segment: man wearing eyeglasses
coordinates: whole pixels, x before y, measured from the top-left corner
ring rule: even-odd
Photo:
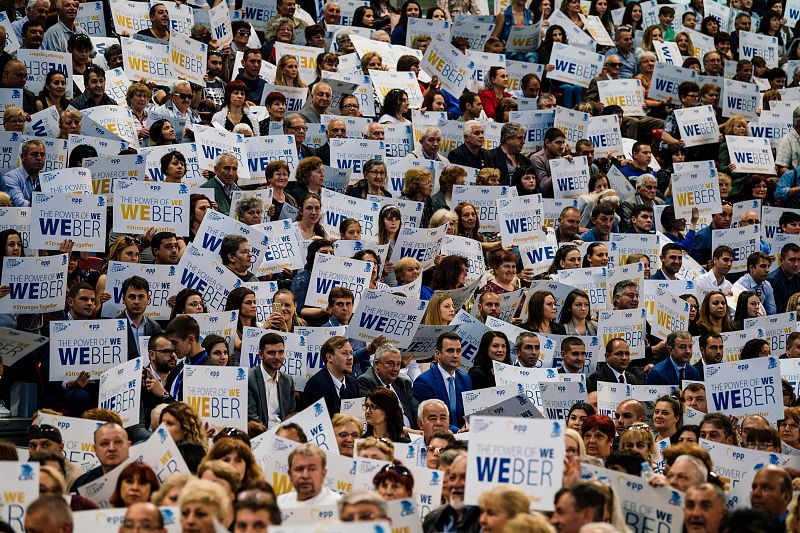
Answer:
[[[127,509],[123,521],[120,525],[118,533],[130,533],[136,531],[143,533],[166,533],[163,517],[158,507],[149,502],[139,502],[131,504]]]
[[[360,396],[366,396],[368,391],[375,387],[385,387],[390,389],[397,397],[403,413],[403,426],[417,429],[415,418],[419,404],[413,395],[412,384],[408,378],[400,375],[402,364],[401,354],[396,345],[391,343],[385,343],[375,351],[373,366],[363,374],[358,376],[357,380]]]
[[[173,343],[165,334],[160,333],[150,337],[148,341],[148,356],[150,363],[145,369],[144,373],[142,401],[144,410],[143,419],[146,423],[150,418],[150,414],[157,405],[175,401],[165,387],[169,374],[177,365],[178,359]]]
[[[296,113],[292,113],[286,117],[283,122],[284,133],[294,135],[298,155],[300,160],[314,155],[314,150],[304,144],[307,131],[306,121],[302,116]]]

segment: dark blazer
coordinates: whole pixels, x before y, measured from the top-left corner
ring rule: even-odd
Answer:
[[[430,369],[424,372],[414,381],[413,388],[413,393],[416,399],[420,402],[433,398],[441,400],[449,407],[449,398],[446,385],[437,364],[433,364]],[[467,373],[457,368],[455,375],[456,411],[450,411],[450,424],[463,428],[464,422],[464,408],[461,393],[472,390],[473,388],[471,379]]]
[[[328,142],[325,142],[324,144],[317,148],[313,150],[313,155],[320,158],[325,166],[330,166],[331,157],[330,150],[330,146]]]
[[[392,388],[398,396],[403,412],[410,422],[412,429],[417,429],[417,416],[419,403],[414,396],[412,388],[412,382],[403,376],[398,376],[397,380],[392,384]],[[370,389],[382,386],[375,373],[372,367],[368,371],[360,375],[356,380],[359,392],[359,397],[364,397]]]
[[[311,378],[307,382],[304,390],[301,394],[299,404],[296,410],[300,411],[308,407],[321,398],[324,399],[331,416],[341,411],[341,398],[348,399],[359,398],[358,387],[355,379],[349,374],[345,375],[345,388],[342,398],[337,394],[337,390],[330,373],[324,368],[320,370]]]
[[[450,151],[447,157],[451,163],[481,169],[492,166],[490,163],[490,156],[489,151],[484,148],[480,148],[477,154],[472,153],[464,143],[458,147]]]
[[[511,176],[508,169],[508,158],[502,150],[500,146],[499,146],[489,151],[489,157],[488,166],[498,169],[501,175],[500,180],[500,185],[509,185],[510,183]],[[522,154],[518,154],[517,157],[519,167],[527,167],[531,166],[531,162],[529,158]]]
[[[231,200],[229,199],[227,194],[220,182],[215,178],[211,178],[200,186],[200,188],[208,189],[212,189],[214,192],[212,199],[218,204],[218,212],[229,216]],[[198,191],[198,193],[209,195],[205,191]]]
[[[260,366],[257,366],[250,369],[248,373],[248,420],[254,420],[267,426],[269,418],[268,413],[268,406],[265,383]],[[279,417],[282,421],[295,411],[294,388],[293,378],[282,371],[278,371],[278,393]]]
[[[617,383],[618,381],[611,368],[606,363],[599,363],[595,372],[589,375],[586,382],[587,390],[588,394],[597,390],[597,384],[599,381],[606,382],[612,382]],[[633,385],[637,385],[641,384],[637,377],[632,373],[626,370],[624,374],[627,383]]]
[[[681,386],[678,374],[671,360],[671,357],[668,357],[651,368],[646,377],[646,384],[651,385],[676,385]],[[702,381],[702,375],[693,365],[686,364],[684,374],[684,379]]]
[[[129,321],[128,324],[127,330],[128,336],[128,359],[129,361],[140,356],[138,349],[137,342],[134,335]],[[163,332],[162,327],[157,323],[148,317],[143,317],[144,323],[144,336],[152,336]],[[114,317],[127,319],[126,311],[123,309]]]
[[[445,505],[431,511],[423,521],[422,530],[425,533],[432,533],[442,531],[446,528],[448,524],[454,525],[456,529],[449,529],[460,533],[478,533],[481,529],[479,522],[480,514],[480,508],[477,506],[465,506],[461,513],[461,520],[455,521],[456,513],[450,505]]]
[[[473,390],[477,390],[496,386],[496,380],[493,374],[479,367],[474,366],[468,370],[468,374],[473,383]]]

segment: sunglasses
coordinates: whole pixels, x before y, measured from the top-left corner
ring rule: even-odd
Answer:
[[[237,428],[227,427],[221,430],[214,436],[213,441],[215,443],[224,438],[233,438],[241,441],[249,445],[250,445],[250,440],[247,434]]]
[[[396,465],[388,464],[380,469],[379,473],[393,472],[401,476],[412,476],[411,472],[405,467],[401,465]]]
[[[175,96],[179,97],[182,100],[189,100],[194,96],[191,94],[189,94],[175,93]]]

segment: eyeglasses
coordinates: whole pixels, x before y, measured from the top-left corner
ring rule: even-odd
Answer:
[[[622,64],[620,63],[606,63],[606,66],[612,68],[621,68]]]
[[[357,439],[360,435],[360,433],[356,432],[351,433],[345,432],[341,432],[337,434],[338,437],[343,440],[348,438]]]
[[[250,444],[250,440],[246,433],[236,428],[226,427],[221,430],[214,436],[213,440],[215,443],[220,440],[224,438],[233,438],[241,441],[249,445]]]
[[[31,425],[29,429],[29,434],[33,432],[39,433],[43,433],[56,435],[56,434],[60,435],[60,431],[53,426],[45,424],[35,426],[37,425]]]
[[[365,402],[363,405],[364,412],[365,411],[383,410],[380,407],[374,404],[369,403]]]
[[[240,491],[235,499],[240,502],[247,500],[272,501],[276,501],[274,495],[268,492],[262,490],[254,489]]]
[[[402,476],[412,476],[411,472],[405,467],[401,465],[396,465],[388,464],[380,469],[379,473],[394,472]]]
[[[246,30],[241,30],[237,32],[238,37],[239,36],[250,36],[251,34],[251,32]]]
[[[297,131],[307,131],[309,127],[305,126],[291,126],[286,129],[289,129]]]
[[[175,92],[175,96],[179,97],[182,100],[190,100],[193,96],[192,94],[176,93]]]
[[[370,174],[380,176],[386,176],[388,175],[387,172],[383,171],[369,171],[368,174]]]
[[[358,109],[360,105],[356,104],[347,104],[342,106],[342,109]]]
[[[123,239],[125,246],[129,246],[133,244],[135,244],[140,247],[141,247],[141,241],[137,238],[129,236],[124,236]]]
[[[155,349],[151,350],[151,351],[159,353],[170,354],[174,353],[177,351],[174,349]]]

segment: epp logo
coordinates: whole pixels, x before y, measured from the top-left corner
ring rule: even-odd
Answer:
[[[33,481],[36,477],[36,473],[31,465],[27,464],[22,464],[20,474],[18,480],[21,481]]]
[[[322,402],[318,402],[314,404],[314,415],[316,416],[320,416],[323,412],[323,407],[321,403]]]

